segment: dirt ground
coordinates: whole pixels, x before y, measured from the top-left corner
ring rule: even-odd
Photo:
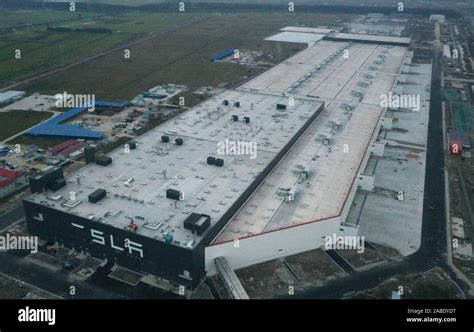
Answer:
[[[403,289],[403,293],[401,296],[402,299],[459,299],[463,297],[456,286],[445,272],[438,268],[436,268],[424,273],[411,276],[405,276],[389,279],[378,287],[363,293],[355,294],[350,297],[356,299],[370,298],[383,299],[390,299],[391,297],[392,291],[398,291],[402,285]]]

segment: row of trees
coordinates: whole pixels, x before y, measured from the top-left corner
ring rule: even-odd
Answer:
[[[47,27],[47,31],[52,32],[58,32],[62,33],[73,32],[80,32],[93,33],[102,34],[106,33],[107,34],[111,34],[112,30],[105,28],[98,27],[78,28],[57,27]]]

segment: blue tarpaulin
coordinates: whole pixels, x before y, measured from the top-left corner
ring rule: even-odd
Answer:
[[[211,57],[211,61],[218,61],[223,59],[229,56],[233,55],[236,49],[234,48],[232,48],[220,53],[212,58]]]

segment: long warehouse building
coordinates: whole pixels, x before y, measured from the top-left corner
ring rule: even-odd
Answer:
[[[387,39],[369,38],[372,43],[359,43],[359,36],[352,41],[321,40],[236,89],[219,94],[139,137],[130,149],[118,149],[107,156],[95,156],[86,151],[87,165],[65,179],[60,169],[40,176],[31,182],[33,194],[24,201],[29,230],[35,234],[69,248],[90,253],[95,257],[116,260],[118,264],[193,289],[208,275],[216,274],[215,260],[224,256],[232,269],[238,268],[320,247],[324,244],[324,237],[332,234],[357,235],[359,226],[345,222],[357,189],[371,187],[372,179],[362,174],[371,155],[379,153],[385,146],[374,141],[384,124],[385,107],[380,106],[380,96],[393,90],[407,57],[408,47],[388,44]]]

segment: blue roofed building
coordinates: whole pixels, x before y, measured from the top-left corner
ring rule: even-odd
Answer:
[[[61,124],[70,120],[87,111],[88,107],[84,106],[80,107],[74,108],[55,117],[31,129],[25,133],[26,136],[35,137],[41,137],[78,139],[97,140],[103,139],[105,137],[105,133],[100,131],[94,131],[82,128],[76,125]],[[95,107],[104,107],[123,108],[129,106],[131,103],[117,102],[95,101]]]

